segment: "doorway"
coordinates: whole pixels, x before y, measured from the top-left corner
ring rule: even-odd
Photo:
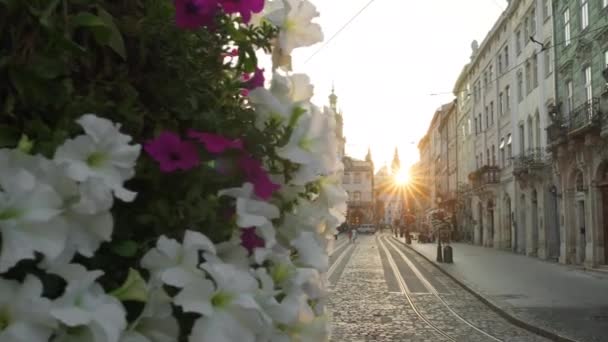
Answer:
[[[578,263],[584,263],[585,259],[586,241],[586,233],[585,210],[585,200],[578,200],[576,206],[576,214],[578,233],[577,253],[577,257]]]
[[[526,197],[523,193],[520,198],[520,221],[518,225],[518,228],[516,232],[517,238],[517,252],[525,254],[526,250],[526,244],[527,216],[527,208]]]
[[[505,229],[503,230],[505,235],[506,235],[506,245],[509,248],[513,249],[514,245],[513,244],[512,231],[511,206],[511,202],[510,197],[506,197],[505,202],[506,213],[505,214]]]
[[[604,243],[604,264],[608,264],[608,184],[603,184],[601,188],[602,210],[603,231]],[[606,180],[608,183],[608,171],[606,174]]]
[[[531,247],[531,255],[537,255],[538,249],[539,224],[538,211],[538,203],[537,192],[535,189],[532,191],[531,204],[531,218],[532,224],[531,228],[532,230],[530,247]]]
[[[484,237],[483,218],[483,207],[481,203],[478,203],[478,207],[479,223],[479,241],[480,245],[484,246]]]
[[[488,203],[488,232],[488,245],[489,247],[493,247],[494,233],[494,205],[491,199]]]

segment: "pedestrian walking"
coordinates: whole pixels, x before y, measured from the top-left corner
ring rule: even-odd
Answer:
[[[356,243],[357,235],[357,231],[355,228],[353,231],[353,235],[352,240],[353,238],[353,243]]]
[[[353,229],[351,228],[348,233],[349,238],[349,242],[351,242],[352,244],[353,240]]]

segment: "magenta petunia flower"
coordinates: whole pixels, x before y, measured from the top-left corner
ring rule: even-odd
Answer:
[[[219,8],[218,5],[218,0],[174,0],[175,9],[176,11],[175,18],[177,26],[184,29],[196,29],[205,26],[210,26],[213,22],[213,20]]]
[[[245,80],[244,84],[244,88],[247,89],[251,90],[259,87],[263,87],[264,85],[265,80],[264,73],[264,69],[256,68],[256,70],[253,74],[252,76],[248,75],[245,75],[247,79]]]
[[[196,145],[188,141],[182,141],[180,137],[175,133],[167,131],[162,133],[153,140],[148,141],[144,145],[144,151],[160,164],[160,171],[167,173],[173,172],[179,169],[184,170],[188,170],[193,168],[200,164],[199,154]]]
[[[229,149],[233,149],[242,150],[244,145],[240,139],[235,139],[231,140],[223,136],[209,133],[199,132],[195,130],[190,129],[187,133],[188,137],[195,139],[202,143],[205,147],[208,152],[215,154],[219,154]]]
[[[265,245],[265,241],[260,237],[256,233],[255,226],[250,228],[246,228],[242,229],[241,238],[241,245],[247,249],[249,253],[253,252],[255,248],[263,248]]]
[[[280,185],[273,183],[270,179],[267,172],[263,168],[260,162],[249,155],[242,155],[238,161],[238,166],[243,172],[247,181],[253,184],[255,194],[260,198],[266,200],[270,198],[274,192],[280,189]]]
[[[220,4],[226,13],[240,13],[244,23],[249,23],[252,13],[258,13],[262,11],[264,7],[264,0],[220,0]]]

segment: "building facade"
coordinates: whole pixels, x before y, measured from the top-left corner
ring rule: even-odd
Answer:
[[[419,144],[420,158],[419,168],[430,177],[420,180],[429,184],[435,184],[428,207],[436,206],[437,195],[448,199],[451,191],[456,191],[455,215],[466,241],[468,236],[475,244],[504,249],[538,258],[595,267],[608,263],[608,0],[511,0],[481,44],[473,43],[471,60],[461,71],[454,87],[455,103],[452,114],[444,114],[438,124],[436,112],[426,135]],[[454,135],[450,134],[450,116],[454,116]],[[436,149],[436,136],[443,147]],[[455,159],[455,170],[448,167]]]
[[[608,0],[584,0],[580,1],[555,1],[553,8],[555,13],[554,27],[556,41],[554,45],[557,103],[550,111],[552,120],[547,131],[549,149],[552,155],[553,185],[551,189],[556,208],[560,239],[559,258],[561,262],[595,266],[608,264],[608,148],[608,78]]]

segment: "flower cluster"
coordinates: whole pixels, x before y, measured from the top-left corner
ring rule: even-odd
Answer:
[[[325,272],[328,268],[327,245],[344,219],[347,196],[341,185],[342,164],[338,157],[334,113],[311,104],[313,87],[307,75],[286,73],[291,68],[289,55],[295,48],[314,44],[322,39],[320,27],[311,21],[319,14],[308,0],[174,0],[177,27],[192,30],[209,28],[220,10],[237,19],[238,25],[258,25],[263,22],[276,26],[279,31],[273,46],[273,76],[267,89],[262,69],[258,67],[251,74],[234,76],[243,81],[245,105],[255,113],[255,128],[261,136],[274,136],[272,150],[262,153],[250,144],[246,136],[229,136],[197,128],[165,130],[154,137],[136,137],[143,145],[132,143],[133,137],[123,133],[120,125],[92,114],[84,114],[77,121],[85,133],[66,141],[57,148],[52,159],[39,155],[30,155],[26,144],[0,152],[0,341],[33,342],[43,341],[142,342],[209,341],[327,341]],[[230,213],[218,229],[230,232],[224,241],[213,241],[196,226],[172,227],[179,234],[158,236],[151,246],[145,245],[136,269],[130,269],[123,285],[113,286],[101,281],[105,273],[88,261],[95,257],[122,227],[114,227],[115,198],[127,205],[147,199],[126,188],[125,182],[137,177],[140,163],[154,166],[165,177],[193,173],[198,169],[212,167],[218,177],[229,179],[231,185],[213,194]],[[27,272],[15,272],[27,262]],[[146,155],[140,157],[142,146]]]

